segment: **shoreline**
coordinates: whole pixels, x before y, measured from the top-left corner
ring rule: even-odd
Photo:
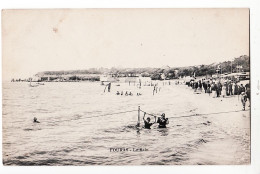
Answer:
[[[242,109],[242,104],[240,98],[242,96],[237,96],[214,98],[206,93],[197,94],[193,93],[193,97],[197,95],[199,100],[197,103],[198,113],[205,113],[224,112],[218,115],[204,115],[205,119],[209,120],[212,126],[214,126],[213,130],[216,132],[223,132],[224,136],[220,139],[216,140],[212,142],[207,142],[202,144],[198,151],[191,154],[191,159],[194,159],[187,164],[209,164],[227,165],[250,164],[250,154],[251,144],[250,131],[251,109],[249,106],[248,108],[249,102],[246,103],[246,109],[244,112]],[[238,111],[236,112],[228,112],[230,111]],[[231,164],[230,161],[234,161]]]

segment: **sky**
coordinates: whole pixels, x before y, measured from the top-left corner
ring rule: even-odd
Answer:
[[[55,10],[2,10],[2,52],[3,80],[8,80],[12,78],[27,78],[41,71],[70,70],[105,67],[109,68],[114,67],[123,67],[127,68],[142,67],[161,67],[167,65],[171,67],[177,67],[207,64],[231,60],[242,55],[249,55],[249,9],[59,9]]]

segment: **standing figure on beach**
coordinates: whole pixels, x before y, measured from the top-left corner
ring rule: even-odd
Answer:
[[[216,91],[217,93],[217,97],[220,97],[222,89],[222,86],[220,82],[218,82]]]
[[[234,95],[238,95],[239,91],[239,87],[238,87],[237,83],[235,83],[234,90]]]
[[[161,115],[162,116],[158,118],[157,123],[159,123],[158,129],[159,128],[166,128],[166,124],[169,124],[169,122],[168,118],[165,118],[165,114],[164,113]]]
[[[245,92],[245,86],[244,88],[243,84],[241,84],[240,89],[240,94],[243,92]]]
[[[247,107],[250,107],[250,83],[249,83],[245,85],[246,89],[246,95],[248,99],[249,103],[249,106]]]
[[[150,128],[156,121],[156,116],[154,116],[155,119],[153,123],[149,122],[151,121],[150,117],[147,117],[147,119],[145,119],[146,112],[144,112],[143,121],[144,119],[144,128],[147,129],[152,129]]]
[[[233,95],[233,88],[232,90],[233,87],[231,82],[229,82],[228,87],[229,95]]]
[[[195,89],[194,92],[196,92],[198,87],[199,87],[198,82],[195,82],[195,86],[194,84]]]
[[[223,85],[222,91],[222,95],[220,95],[224,98],[227,94],[228,89],[228,85],[224,84],[226,85]]]
[[[200,91],[202,92],[202,85],[201,80],[199,80],[198,85]]]
[[[213,94],[213,98],[216,98],[217,96],[217,86],[215,82],[213,82],[212,87]]]
[[[243,93],[242,91],[241,96],[241,101],[243,106],[243,110],[245,110],[245,106],[247,99],[247,97],[244,91]]]
[[[208,81],[207,83],[207,94],[208,92],[210,97],[211,89],[211,85]]]
[[[228,82],[225,82],[224,87],[226,90],[226,96],[229,96],[230,94],[229,86]],[[224,92],[224,91],[223,90],[223,92]]]
[[[203,88],[205,92],[206,94],[207,92],[207,84],[204,80],[203,83]]]

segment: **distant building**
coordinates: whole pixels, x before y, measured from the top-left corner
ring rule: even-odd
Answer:
[[[179,70],[177,68],[175,71],[174,69],[174,74],[177,79],[179,76]]]
[[[166,79],[166,77],[164,73],[161,74],[161,79],[164,79],[162,80]]]
[[[118,82],[119,81],[118,77],[114,77],[112,74],[108,74],[106,75],[100,76],[100,81],[103,82]]]

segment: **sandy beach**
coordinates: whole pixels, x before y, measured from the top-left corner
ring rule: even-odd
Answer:
[[[220,114],[206,115],[205,116],[211,123],[216,126],[211,125],[211,128],[207,131],[203,133],[203,137],[207,138],[211,134],[215,134],[223,130],[224,134],[214,141],[204,143],[195,153],[191,154],[191,159],[195,159],[197,160],[192,160],[191,164],[197,163],[198,164],[223,164],[221,165],[230,164],[250,164],[250,111],[249,102],[247,102],[246,107],[246,111],[242,111],[241,96],[234,96],[222,98],[213,98],[207,94],[203,94],[192,95],[198,99],[197,105],[199,113],[216,113],[220,112]],[[234,163],[230,163],[231,160]]]

